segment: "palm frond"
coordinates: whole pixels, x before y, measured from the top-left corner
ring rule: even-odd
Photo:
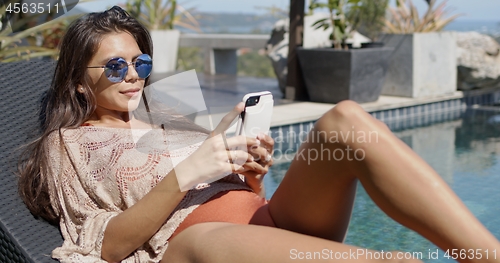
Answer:
[[[429,3],[428,8],[421,18],[418,12],[418,10],[411,0],[406,1],[402,0],[398,0],[398,6],[394,8],[388,8],[392,16],[390,19],[386,19],[384,23],[385,25],[384,31],[388,33],[403,34],[417,32],[434,32],[443,30],[444,27],[462,14],[445,17],[447,13],[445,9],[447,1],[444,1],[436,6],[436,0],[431,0]]]
[[[184,7],[178,4],[176,0],[144,0],[140,1],[140,6],[137,6],[137,0],[128,0],[125,6],[126,10],[150,30],[172,29],[176,26],[196,31],[201,32],[200,26],[195,17],[191,14],[190,10],[185,9]],[[136,10],[140,10],[140,14],[137,14]]]

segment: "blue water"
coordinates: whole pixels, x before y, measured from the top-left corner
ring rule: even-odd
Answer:
[[[444,30],[455,31],[476,31],[480,33],[485,34],[491,35],[496,37],[500,36],[500,20],[496,21],[488,20],[463,20],[457,19],[446,26]]]
[[[406,130],[393,132],[407,144],[436,170],[451,187],[473,213],[496,237],[500,239],[500,207],[498,203],[500,199],[500,137],[500,107],[486,107],[478,109],[470,109],[464,112],[459,119]],[[422,252],[422,259],[427,262],[453,262],[446,259],[442,251],[436,254],[437,247],[416,233],[407,229],[386,216],[370,199],[362,186],[358,188],[353,215],[345,243],[377,250],[397,250],[411,252]],[[265,179],[268,198],[270,198],[289,167],[290,162],[278,160],[278,164],[272,167]],[[433,252],[439,259],[429,259],[429,252]],[[500,250],[496,254],[500,259]]]

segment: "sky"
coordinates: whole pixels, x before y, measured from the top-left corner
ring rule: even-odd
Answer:
[[[263,13],[264,11],[258,7],[268,7],[275,6],[283,9],[287,9],[291,0],[179,0],[178,3],[185,7],[194,7],[197,11],[206,12],[245,13]],[[451,14],[464,14],[456,20],[485,20],[500,21],[500,0],[448,0],[447,5]],[[102,11],[108,6],[120,3],[124,3],[127,0],[97,0],[91,3],[79,4],[80,7],[89,11]],[[413,0],[414,4],[418,7],[420,12],[423,13],[427,5],[424,0]],[[390,0],[393,6],[396,0]],[[444,0],[438,0],[439,4]]]

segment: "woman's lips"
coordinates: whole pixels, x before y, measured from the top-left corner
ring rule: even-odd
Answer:
[[[140,89],[131,89],[129,90],[121,91],[120,93],[125,95],[129,97],[133,97],[138,95],[140,91]]]

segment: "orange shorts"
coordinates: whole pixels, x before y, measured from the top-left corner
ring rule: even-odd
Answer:
[[[221,192],[213,196],[206,202],[202,204],[191,213],[187,217],[179,226],[175,231],[170,239],[174,237],[185,229],[194,224],[206,222],[227,222],[239,224],[252,224],[276,227],[269,213],[267,201],[263,198],[250,191],[242,190],[233,190]]]

